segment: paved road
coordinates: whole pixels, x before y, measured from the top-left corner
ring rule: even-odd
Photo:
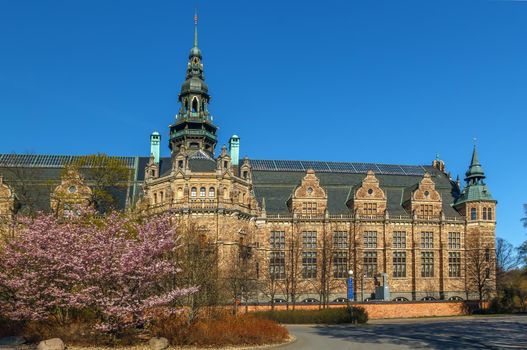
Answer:
[[[362,326],[341,325],[325,326],[314,326],[293,325],[286,327],[298,340],[294,343],[283,348],[288,350],[301,349],[329,349],[333,350],[352,349],[384,349],[388,350],[411,349],[527,349],[527,316],[502,316],[498,317],[475,317],[396,320],[373,320],[370,324]]]

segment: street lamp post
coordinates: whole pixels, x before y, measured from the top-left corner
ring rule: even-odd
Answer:
[[[348,271],[347,290],[347,301],[348,307],[350,314],[350,318],[353,323],[353,312],[351,302],[354,298],[353,287],[353,272],[351,269]]]
[[[362,274],[361,277],[361,301],[364,302],[364,279],[366,276],[366,274]]]

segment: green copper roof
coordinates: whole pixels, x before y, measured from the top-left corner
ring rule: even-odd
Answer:
[[[474,180],[480,180],[485,178],[484,172],[482,167],[478,159],[476,146],[474,146],[471,162],[471,163],[467,172],[466,171],[466,176],[465,180],[467,181]]]
[[[466,202],[479,201],[494,201],[494,200],[487,186],[484,182],[485,176],[483,169],[478,159],[476,146],[474,146],[471,162],[467,171],[465,180],[467,184],[453,205],[458,205]]]

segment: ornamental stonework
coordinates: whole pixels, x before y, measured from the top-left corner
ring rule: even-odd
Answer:
[[[53,212],[58,215],[63,215],[77,212],[83,208],[88,208],[91,204],[92,190],[85,182],[82,176],[77,169],[71,168],[66,168],[61,178],[61,183],[52,191],[50,198],[50,207]]]

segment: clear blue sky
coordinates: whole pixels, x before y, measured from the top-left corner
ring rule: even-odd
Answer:
[[[303,159],[411,164],[430,164],[438,152],[454,176],[466,172],[475,136],[478,140],[479,153],[493,195],[498,199],[498,234],[516,245],[527,238],[521,224],[522,204],[527,202],[526,120],[527,114],[527,1],[458,0],[444,1],[403,0],[319,1],[199,1],[200,44],[204,57],[206,77],[213,98],[210,109],[220,127],[220,143],[225,143],[233,132],[241,136],[241,154],[254,158]],[[149,155],[149,132],[159,130],[164,138],[163,155],[168,156],[167,128],[178,108],[177,97],[184,75],[193,33],[194,1],[0,0],[0,153],[83,154],[101,152],[117,155]]]

